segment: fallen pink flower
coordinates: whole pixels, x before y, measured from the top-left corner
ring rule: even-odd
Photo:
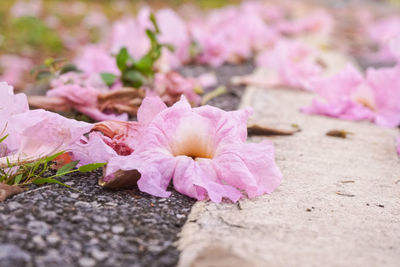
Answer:
[[[234,7],[230,6],[210,12],[205,18],[199,18],[193,21],[189,24],[189,28],[194,40],[200,49],[200,53],[197,58],[197,62],[218,66],[226,62],[237,63],[249,58],[253,55],[253,52],[261,49],[275,42],[278,37],[274,29],[270,28],[264,20],[263,15],[259,12],[253,12],[254,8],[248,5],[244,4],[238,7]]]
[[[158,98],[146,98],[139,111],[139,122],[146,123],[146,128],[137,137],[137,146],[131,155],[114,157],[109,162],[106,175],[111,175],[120,170],[138,170],[141,175],[138,185],[140,190],[159,197],[167,197],[171,194],[165,190],[172,179],[176,190],[182,193],[199,200],[210,199],[215,202],[219,202],[225,197],[235,202],[243,197],[242,190],[251,198],[267,193],[271,193],[280,183],[282,175],[274,160],[274,146],[268,141],[264,141],[258,144],[246,144],[247,130],[246,123],[251,110],[247,109],[240,111],[226,112],[210,106],[205,106],[193,109],[184,97],[178,102],[168,109]]]
[[[74,144],[71,148],[72,159],[80,161],[78,162],[83,165],[91,163],[103,162],[107,162],[112,158],[118,156],[127,156],[133,153],[138,144],[138,137],[146,128],[151,121],[153,117],[166,107],[165,103],[162,102],[161,99],[157,98],[158,101],[153,101],[149,104],[149,98],[145,98],[143,106],[148,108],[140,108],[137,115],[138,118],[138,122],[132,121],[127,122],[119,121],[105,121],[96,123],[88,137],[82,137],[80,141]],[[104,184],[111,182],[116,178],[114,175],[108,175],[102,179]],[[149,105],[153,106],[149,110]]]
[[[282,40],[272,49],[267,49],[256,58],[256,65],[264,67],[274,72],[275,73],[268,78],[267,77],[265,82],[270,84],[270,86],[287,86],[293,88],[308,90],[310,88],[309,84],[310,80],[321,75],[324,68],[318,63],[315,51],[301,42],[293,41],[286,41]]]
[[[2,69],[2,74],[0,74],[0,80],[6,82],[11,85],[16,86],[20,84],[23,79],[23,75],[31,69],[33,65],[31,60],[14,55],[2,55],[0,58],[0,69]]]
[[[285,35],[297,35],[310,33],[327,35],[332,31],[333,25],[333,19],[331,15],[327,12],[323,10],[319,10],[312,13],[302,18],[295,20],[290,21],[286,20],[280,22],[275,26],[279,32]]]
[[[367,71],[366,78],[352,66],[347,66],[343,71],[329,78],[324,78],[314,79],[311,84],[311,88],[315,90],[326,102],[322,102],[319,100],[314,100],[311,106],[302,109],[303,112],[310,114],[317,114],[350,120],[370,120],[381,126],[390,127],[397,127],[400,123],[400,102],[397,100],[400,99],[400,66],[391,68],[373,69],[372,68]]]
[[[120,72],[116,64],[115,59],[111,54],[111,53],[101,46],[95,45],[89,45],[84,47],[76,58],[74,62],[75,62],[78,68],[86,73],[91,74],[105,72],[112,73],[118,75]]]
[[[370,98],[364,98],[363,102],[361,97],[356,99],[357,94],[363,90],[364,83],[364,79],[361,73],[349,64],[343,71],[329,78],[317,78],[312,81],[310,86],[325,102],[318,100],[313,100],[312,105],[309,107],[303,108],[302,111],[308,114],[317,114],[344,119],[349,120],[361,120],[365,119],[369,120],[373,118],[373,113],[370,108],[366,107],[367,103],[371,103]]]
[[[400,36],[400,17],[387,17],[372,23],[368,28],[368,33],[371,40],[375,42],[378,46],[378,51],[369,55],[370,58],[375,59],[382,61],[391,61],[396,60],[396,56],[390,48],[390,42],[395,38]]]
[[[167,49],[163,49],[163,56],[160,60],[163,70],[168,70],[177,68],[190,59],[189,49],[191,42],[188,30],[184,21],[171,9],[162,9],[155,13],[155,16],[160,29],[160,34],[159,38],[160,42],[171,44],[176,48],[174,52],[167,51]],[[153,28],[153,27],[149,19],[151,12],[150,8],[142,8],[139,12],[136,18],[125,18],[114,23],[112,28],[110,42],[109,41],[110,51],[113,54],[117,54],[122,47],[126,47],[133,58],[138,59],[146,54],[150,46],[150,43],[146,34],[146,29]]]
[[[13,17],[20,17],[27,16],[38,17],[40,14],[42,10],[43,5],[42,4],[42,0],[17,0],[11,8],[11,13]]]
[[[201,85],[199,81],[193,78],[185,78],[181,74],[172,71],[167,73],[157,73],[155,76],[153,88],[156,95],[160,96],[163,101],[169,106],[173,105],[176,102],[180,99],[181,95],[184,95],[193,106],[199,105],[201,98],[196,92],[196,88],[201,88]]]
[[[5,83],[0,83],[0,92],[1,96],[0,109],[0,117],[1,127],[4,127],[4,135],[8,133],[8,137],[1,143],[6,146],[6,152],[0,160],[0,166],[7,166],[7,162],[16,163],[33,161],[43,157],[49,156],[61,151],[67,150],[86,133],[93,127],[90,124],[73,120],[67,119],[55,113],[48,112],[43,110],[29,110],[27,100],[25,94],[20,94],[14,95],[12,88]]]
[[[126,121],[129,116],[125,113],[119,115],[112,113],[107,110],[100,109],[99,98],[102,93],[107,93],[109,90],[100,77],[96,74],[67,73],[52,81],[51,83],[52,89],[47,92],[46,97],[32,97],[28,100],[31,106],[50,109],[56,111],[64,111],[73,108],[95,120],[99,121],[108,120],[121,120]]]
[[[372,108],[375,112],[374,122],[380,126],[389,127],[396,127],[400,125],[400,65],[396,66],[397,67],[375,69],[371,68],[367,70],[366,81],[372,92],[373,96],[373,101]]]

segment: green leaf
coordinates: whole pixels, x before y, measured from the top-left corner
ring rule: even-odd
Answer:
[[[152,59],[149,55],[146,55],[143,57],[138,61],[134,63],[132,67],[133,67],[138,70],[143,74],[147,76],[149,76],[153,74],[153,65],[154,61]]]
[[[110,87],[111,86],[114,84],[117,78],[117,76],[111,73],[100,73],[100,75],[102,79],[106,84],[106,85]]]
[[[125,72],[124,72],[122,76],[122,80],[125,86],[126,85],[131,86],[135,88],[138,88],[142,86],[144,82],[144,78],[142,74],[139,72],[135,70],[129,70]]]
[[[40,71],[36,76],[36,80],[48,79],[52,77],[54,75],[49,71]]]
[[[148,29],[147,28],[146,33],[151,42],[152,48],[152,50],[154,45],[155,47],[158,43],[157,36],[156,38],[156,33],[155,33],[152,31]]]
[[[44,184],[47,183],[58,184],[69,188],[74,189],[74,188],[59,181],[55,179],[51,178],[39,178],[35,179],[32,183],[38,185]]]
[[[74,64],[67,64],[65,65],[61,68],[60,73],[61,75],[69,72],[79,72],[79,71],[76,65]]]
[[[155,13],[151,13],[150,16],[150,20],[152,23],[155,29],[155,31],[157,34],[160,33],[160,30],[154,14]]]
[[[175,46],[171,44],[162,44],[163,47],[167,48],[170,52],[174,52],[175,50]]]
[[[121,71],[122,72],[126,69],[128,60],[130,57],[127,48],[123,47],[119,52],[116,58],[117,65],[118,67]]]
[[[19,184],[21,182],[23,175],[24,174],[19,174],[15,177],[14,182],[14,184]]]
[[[101,167],[105,166],[107,164],[105,163],[92,163],[94,164],[90,164],[84,165],[78,168],[78,171],[81,172],[89,172]]]
[[[8,134],[6,135],[0,139],[0,143],[2,143],[8,136]]]
[[[64,174],[69,172],[70,171],[75,168],[79,161],[73,161],[63,166],[57,171],[56,176],[60,176]]]

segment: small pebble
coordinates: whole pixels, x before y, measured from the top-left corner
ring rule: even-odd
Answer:
[[[116,226],[112,226],[112,232],[115,234],[119,234],[125,231],[125,228],[122,226],[114,225]]]
[[[94,259],[85,257],[80,259],[79,260],[78,262],[80,266],[85,267],[90,267],[95,266],[96,263]]]
[[[48,225],[44,222],[40,221],[32,221],[28,223],[27,227],[29,231],[35,234],[44,235],[48,234],[49,230],[49,229]]]
[[[12,202],[8,202],[7,205],[11,212],[12,211],[13,211],[22,207],[23,206],[19,203],[14,201]]]
[[[90,252],[92,256],[92,257],[99,261],[102,261],[108,257],[109,253],[106,251],[102,251],[96,248],[95,248]]]
[[[56,233],[54,232],[50,234],[51,235],[46,236],[46,239],[48,243],[52,245],[56,244],[60,242],[60,236]]]
[[[84,208],[89,208],[91,207],[90,203],[81,201],[77,201],[74,205],[75,207]]]

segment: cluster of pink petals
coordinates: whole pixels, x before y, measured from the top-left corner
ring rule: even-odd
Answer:
[[[86,73],[90,74],[106,72],[118,75],[120,72],[116,64],[115,56],[114,58],[110,52],[106,50],[103,46],[97,45],[88,45],[81,49],[78,55],[74,61],[78,68]]]
[[[372,23],[368,28],[368,33],[371,40],[375,42],[378,46],[378,51],[374,54],[368,56],[382,61],[394,61],[399,58],[398,55],[393,54],[393,50],[390,46],[391,41],[396,38],[400,38],[400,17],[387,17],[389,18],[384,18]]]
[[[314,100],[311,106],[304,108],[303,112],[310,114],[317,114],[349,120],[370,120],[381,126],[390,127],[395,127],[400,125],[400,66],[390,68],[372,69],[368,70],[365,77],[357,70],[353,67],[349,65],[341,72],[329,78],[316,78],[311,83],[311,87],[324,101],[318,100]]]
[[[211,11],[206,18],[199,18],[189,23],[189,27],[194,41],[199,46],[200,52],[197,61],[201,63],[206,63],[215,66],[221,65],[225,62],[235,62],[250,58],[254,51],[258,50],[276,41],[278,37],[274,29],[267,25],[261,12],[262,8],[254,14],[255,7],[251,5],[259,5],[255,3],[245,3],[238,7],[227,7],[222,9]]]
[[[141,130],[143,129],[142,124],[137,122],[106,121],[94,126],[91,133],[87,136],[83,136],[79,141],[72,145],[70,150],[73,160],[79,160],[79,165],[102,162],[107,162],[112,158],[118,156],[126,156],[132,154],[137,145],[137,140],[136,138]]]
[[[272,79],[266,82],[273,86],[287,86],[292,88],[305,89],[309,89],[309,81],[316,77],[318,77],[322,74],[323,70],[322,66],[317,62],[316,58],[317,52],[303,43],[298,41],[280,40],[274,47],[265,50],[256,57],[256,64],[276,72]]]
[[[101,92],[108,91],[108,89],[101,79],[99,75],[95,74],[92,74],[69,72],[52,81],[51,85],[52,89],[47,92],[47,97],[52,98],[65,100],[69,106],[97,121],[108,120],[121,120],[125,121],[128,119],[128,115],[124,113],[120,115],[110,114],[104,112],[99,109],[98,102],[98,97]]]
[[[117,54],[122,47],[126,47],[132,56],[137,59],[144,55],[148,50],[150,46],[150,43],[146,35],[145,30],[153,27],[149,19],[151,11],[147,8],[143,8],[139,12],[136,18],[125,18],[114,23],[112,28],[110,41],[109,42],[110,52],[113,54]],[[191,41],[186,24],[183,20],[177,13],[170,9],[163,9],[156,12],[155,14],[160,30],[159,42],[171,44],[175,47],[175,52],[170,52],[165,49],[163,55],[168,64],[168,69],[173,68],[177,68],[189,60],[189,50]]]
[[[134,137],[137,141],[133,153],[127,156],[111,157],[107,167],[107,176],[112,178],[112,174],[119,170],[137,170],[141,175],[138,185],[140,190],[159,197],[167,197],[171,194],[166,190],[171,181],[178,192],[200,200],[209,199],[215,202],[220,202],[224,197],[234,202],[242,198],[244,192],[250,197],[255,197],[267,193],[271,193],[280,183],[282,176],[274,161],[274,147],[270,142],[264,141],[258,144],[246,144],[247,130],[247,119],[251,112],[250,110],[226,112],[214,107],[204,106],[193,109],[184,97],[178,102],[169,108],[157,97],[149,97],[144,100],[138,114],[138,127],[142,129],[138,131]]]
[[[6,165],[7,159],[11,162],[27,161],[36,160],[41,157],[52,155],[58,152],[70,149],[70,146],[79,140],[86,133],[93,127],[90,124],[65,118],[55,113],[48,112],[40,109],[36,110],[29,110],[26,96],[23,94],[18,94],[14,95],[12,87],[3,82],[0,85],[0,126],[4,135],[9,135],[2,143],[3,156],[0,160],[1,165]]]
[[[18,17],[29,16],[35,17],[39,16],[41,11],[42,11],[42,0],[17,0],[11,8],[11,13],[14,17]]]
[[[25,72],[30,71],[33,65],[31,61],[29,59],[21,57],[14,55],[3,55],[1,56],[0,57],[0,69],[2,69],[2,73],[0,73],[0,81],[4,81],[14,86],[19,85]]]
[[[276,28],[278,32],[284,35],[296,35],[312,33],[316,33],[325,35],[330,34],[333,28],[333,19],[331,15],[326,11],[322,10],[317,10],[319,11],[315,11],[309,15],[295,20],[283,20],[276,24]]]
[[[200,104],[201,98],[195,91],[196,88],[201,88],[201,85],[197,79],[191,78],[185,78],[181,74],[172,71],[167,73],[156,73],[153,86],[153,91],[156,95],[160,96],[163,101],[169,106],[173,105],[176,102],[180,99],[181,95],[184,95],[193,106],[197,106]]]

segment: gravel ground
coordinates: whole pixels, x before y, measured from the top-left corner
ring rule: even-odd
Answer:
[[[0,266],[98,266],[176,266],[179,254],[174,244],[191,208],[195,201],[172,190],[172,196],[167,199],[158,198],[139,192],[136,188],[118,191],[105,190],[96,184],[101,175],[100,171],[87,174],[75,174],[59,179],[81,191],[77,192],[57,185],[38,187],[13,197],[0,205]],[[215,70],[220,84],[226,85],[229,93],[213,99],[210,104],[229,110],[237,108],[244,87],[228,86],[230,76],[251,73],[253,66],[251,62],[239,66],[227,65]],[[194,76],[211,70],[204,66],[189,66],[181,71],[186,74]]]

